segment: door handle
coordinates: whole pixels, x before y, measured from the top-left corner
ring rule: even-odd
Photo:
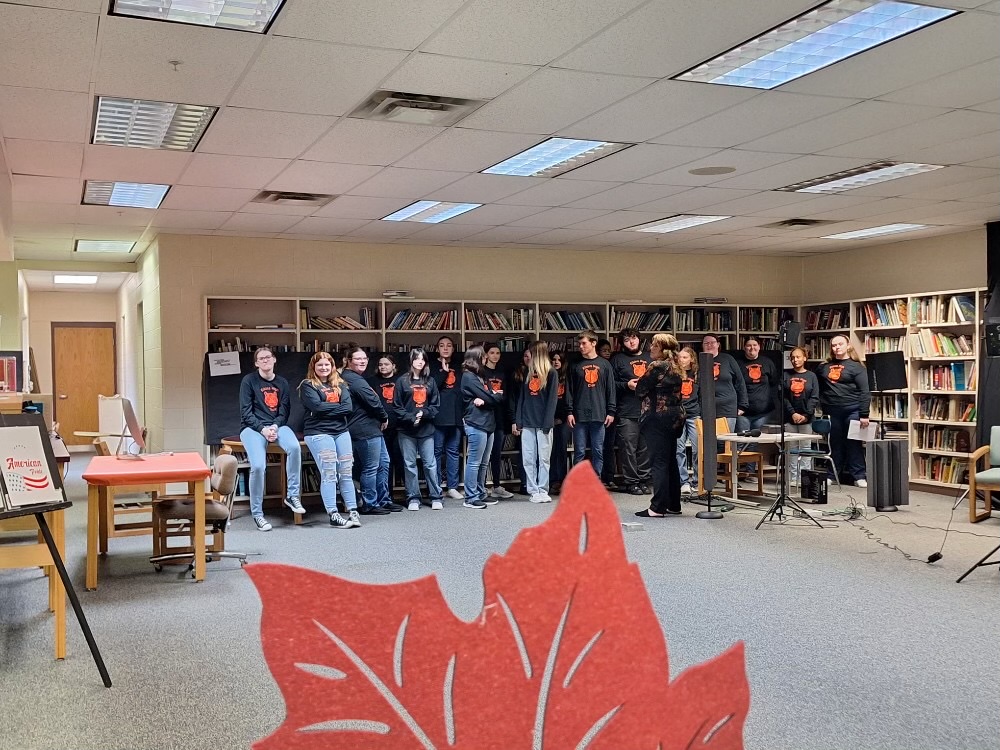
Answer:
[[[68,396],[65,394],[59,394],[58,397],[60,400],[64,400],[68,399]]]

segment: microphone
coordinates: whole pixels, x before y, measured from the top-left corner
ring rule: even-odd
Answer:
[[[753,429],[751,430],[747,430],[737,433],[739,437],[758,437],[762,434],[760,429]]]

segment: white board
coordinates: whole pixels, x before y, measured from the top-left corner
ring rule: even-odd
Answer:
[[[40,503],[54,503],[63,501],[62,490],[57,488],[50,473],[44,447],[41,441],[41,433],[37,426],[12,426],[0,428],[0,468],[6,489],[6,504],[10,509]]]

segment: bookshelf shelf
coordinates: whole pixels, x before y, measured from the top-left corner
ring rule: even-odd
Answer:
[[[969,454],[965,452],[948,451],[932,449],[918,448],[913,448],[912,451],[914,453],[932,455],[967,458]]]
[[[974,421],[954,421],[930,419],[922,419],[916,418],[912,420],[914,424],[922,424],[971,428],[975,428],[976,424]]]

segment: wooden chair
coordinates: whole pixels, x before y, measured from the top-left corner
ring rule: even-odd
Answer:
[[[968,501],[970,523],[977,523],[991,516],[992,492],[1000,492],[1000,426],[991,426],[990,444],[982,446],[970,454],[969,463]],[[983,491],[985,495],[985,508],[981,513],[977,508],[977,491]],[[981,460],[988,457],[988,465]],[[983,470],[978,470],[981,462],[984,466]]]
[[[737,470],[742,466],[756,463],[757,490],[746,490],[751,493],[764,494],[764,478],[763,453],[756,452],[739,452],[737,456]],[[733,454],[731,442],[725,442],[726,447],[724,451],[717,454],[718,468],[719,473],[716,479],[724,484],[727,492],[732,492],[732,481],[731,477]],[[704,445],[702,420],[697,418],[696,425],[699,448],[699,494],[704,493]],[[719,416],[716,420],[716,435],[730,432],[727,419]]]
[[[161,484],[106,488],[106,499],[100,510],[100,550],[102,554],[107,552],[107,542],[109,538],[152,534],[152,508],[158,496],[165,493],[165,486]],[[93,443],[98,456],[111,456],[110,450],[102,438],[96,438]],[[133,495],[148,492],[149,498],[118,498],[119,494]],[[137,514],[144,517],[136,520]]]

